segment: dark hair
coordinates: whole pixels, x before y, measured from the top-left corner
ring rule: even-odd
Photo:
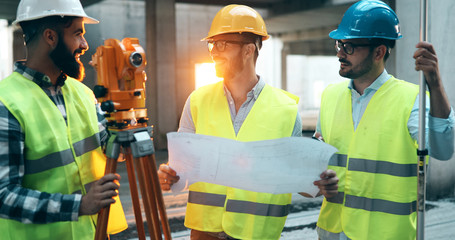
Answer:
[[[249,32],[245,32],[240,34],[244,39],[245,41],[254,43],[256,47],[254,59],[255,63],[257,59],[259,54],[259,51],[262,47],[262,36],[258,35]]]
[[[79,17],[71,16],[63,16],[65,17],[57,16],[51,16],[47,17],[29,21],[19,22],[22,29],[25,42],[27,44],[31,43],[37,39],[37,37],[47,29],[52,29],[59,32],[64,28],[71,26],[73,20]]]
[[[378,46],[383,45],[387,47],[386,54],[385,52],[384,58],[384,62],[387,60],[390,54],[391,49],[394,48],[396,41],[396,40],[387,39],[377,38],[372,38],[374,39],[369,39],[371,44],[373,45],[371,48],[371,50]]]

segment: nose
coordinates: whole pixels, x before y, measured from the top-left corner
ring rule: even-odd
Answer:
[[[209,51],[212,58],[219,55],[218,53],[219,53],[218,49],[214,46],[211,51]]]
[[[339,48],[341,49],[337,52],[336,56],[339,58],[345,58],[347,54],[345,53],[343,48]]]
[[[89,48],[88,44],[85,38],[83,37],[81,37],[80,48],[81,49],[84,51],[87,51]]]

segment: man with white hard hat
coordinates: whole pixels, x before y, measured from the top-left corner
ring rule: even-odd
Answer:
[[[97,111],[96,100],[91,90],[80,82],[84,76],[84,67],[78,58],[89,48],[84,36],[86,23],[98,23],[97,20],[86,15],[79,0],[22,0],[19,4],[16,19],[13,24],[19,24],[23,30],[27,53],[26,60],[16,62],[14,72],[0,82],[0,223],[1,239],[75,239],[94,239],[96,218],[100,209],[112,204],[108,232],[114,233],[124,230],[127,226],[117,193],[119,176],[115,174],[104,175],[105,158],[100,145],[108,135],[103,123],[105,118]]]

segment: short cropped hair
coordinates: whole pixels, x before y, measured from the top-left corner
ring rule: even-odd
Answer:
[[[245,32],[240,34],[244,39],[244,41],[249,42],[255,43],[256,49],[254,57],[254,59],[255,63],[257,59],[259,54],[259,51],[262,47],[262,36],[258,35],[249,32]]]
[[[382,45],[385,45],[387,48],[387,50],[384,56],[384,62],[387,60],[390,54],[391,49],[394,48],[396,41],[396,40],[387,39],[377,38],[372,38],[374,39],[370,39],[370,42],[373,46],[374,47]]]
[[[47,29],[52,29],[59,32],[64,28],[71,26],[73,20],[79,17],[69,16],[63,16],[65,17],[57,16],[51,16],[47,17],[29,21],[19,22],[22,29],[24,38],[26,45],[35,41],[38,37],[40,35]]]

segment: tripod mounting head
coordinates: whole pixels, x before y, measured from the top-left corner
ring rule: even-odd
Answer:
[[[101,104],[101,109],[107,113],[106,117],[109,126],[115,126],[119,128],[123,128],[147,122],[147,110],[145,107],[145,82],[147,78],[145,71],[146,60],[144,49],[140,46],[138,38],[125,38],[121,41],[114,39],[108,39],[104,41],[104,45],[97,48],[96,53],[92,55],[92,60],[90,63],[95,69],[97,73],[97,84],[94,89],[95,96]]]

